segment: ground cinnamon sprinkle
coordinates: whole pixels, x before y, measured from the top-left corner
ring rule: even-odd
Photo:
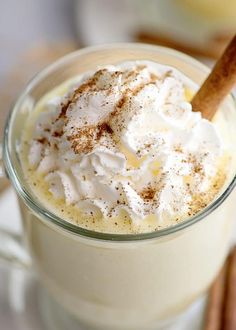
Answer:
[[[116,106],[116,108],[121,109],[127,101],[128,97],[128,95],[127,91],[126,91],[118,102]],[[115,112],[113,112],[113,114],[114,116]]]
[[[103,123],[96,126],[92,125],[86,126],[79,129],[72,135],[67,137],[67,140],[70,141],[73,149],[76,154],[83,153],[88,153],[92,151],[95,144],[99,142],[104,133],[108,133],[112,135],[113,131],[110,126],[106,123]]]
[[[65,133],[63,131],[59,131],[58,133],[58,131],[54,131],[52,134],[53,137],[60,137]]]
[[[106,132],[110,134],[113,134],[113,130],[112,129],[109,125],[109,124],[105,122],[103,123],[98,125],[97,141],[98,140],[99,140],[104,132]]]
[[[49,141],[44,137],[36,139],[36,141],[42,144],[49,144]]]
[[[94,144],[94,140],[96,139],[97,133],[97,128],[94,126],[89,125],[91,126],[86,126],[79,129],[78,130],[77,132],[72,135],[67,137],[67,140],[72,143],[71,144],[73,151],[74,149],[75,154],[83,153],[87,153],[91,151],[92,151]]]
[[[203,166],[201,164],[197,163],[195,164],[194,165],[193,171],[196,173],[203,173]]]
[[[151,187],[147,187],[143,189],[139,194],[142,198],[143,200],[148,201],[153,200],[155,196],[156,192],[156,190]]]
[[[69,106],[72,102],[71,100],[68,100],[66,103],[61,105],[61,111],[57,120],[58,120],[65,117],[66,115],[67,110]]]
[[[174,150],[174,151],[179,153],[183,153],[183,149],[182,149],[181,145],[177,144],[179,145],[175,145]]]

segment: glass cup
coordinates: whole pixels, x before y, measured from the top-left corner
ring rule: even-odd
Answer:
[[[17,193],[21,210],[24,232],[33,267],[40,281],[54,301],[62,308],[67,318],[84,325],[91,329],[157,329],[163,321],[171,320],[182,312],[192,303],[206,292],[220,269],[228,253],[233,225],[233,216],[236,210],[236,192],[233,188],[236,182],[236,162],[235,158],[228,175],[228,185],[216,200],[198,214],[177,225],[156,232],[124,235],[100,233],[81,228],[66,221],[45,208],[44,203],[36,197],[25,179],[17,152],[25,120],[38,100],[53,88],[76,75],[103,65],[112,64],[128,60],[150,60],[175,67],[200,85],[209,71],[205,66],[192,58],[176,51],[161,47],[138,44],[114,44],[83,49],[66,56],[41,72],[30,82],[14,106],[7,121],[4,138],[3,158],[5,170]],[[231,135],[232,145],[236,144],[235,128],[236,122],[236,111],[233,97],[229,96],[220,109],[227,125],[227,132]]]

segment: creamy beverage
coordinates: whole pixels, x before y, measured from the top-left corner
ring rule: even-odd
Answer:
[[[88,72],[72,81],[63,84],[49,93],[40,100],[26,123],[22,143],[21,157],[26,176],[33,190],[46,205],[61,217],[82,227],[101,232],[118,233],[140,233],[154,231],[176,224],[200,211],[212,201],[224,184],[230,161],[230,152],[218,125],[201,118],[201,114],[191,111],[190,99],[197,87],[191,80],[174,68],[147,61],[127,62],[114,66],[108,66],[93,72]]]
[[[236,113],[234,101],[229,96],[210,123],[198,113],[192,112],[190,100],[207,74],[207,70],[202,64],[180,53],[160,47],[127,44],[103,46],[77,52],[66,57],[43,72],[33,80],[13,110],[6,133],[5,168],[18,193],[22,216],[25,236],[36,273],[54,301],[61,305],[69,324],[58,321],[56,330],[73,330],[80,327],[70,325],[70,319],[83,324],[86,329],[113,330],[136,330],[163,329],[162,322],[171,322],[199,297],[205,294],[221,267],[228,252],[236,208],[235,201],[234,178],[236,170],[235,137]],[[63,312],[58,312],[54,319],[63,318]]]

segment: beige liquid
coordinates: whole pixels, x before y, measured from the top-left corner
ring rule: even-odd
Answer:
[[[170,320],[183,311],[200,296],[206,292],[223,263],[228,252],[234,222],[236,190],[233,192],[223,205],[199,222],[179,232],[157,239],[132,242],[109,242],[90,239],[67,233],[54,225],[41,221],[21,203],[24,225],[35,267],[43,284],[55,300],[71,314],[81,322],[87,325],[89,329],[112,330],[157,330],[162,320]]]

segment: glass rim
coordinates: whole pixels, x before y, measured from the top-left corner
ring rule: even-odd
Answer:
[[[62,219],[35,200],[28,190],[25,189],[12,161],[9,148],[9,132],[13,116],[17,111],[21,102],[32,88],[42,79],[61,66],[64,62],[85,54],[95,51],[120,48],[134,48],[165,52],[174,56],[177,56],[187,60],[201,67],[205,72],[210,71],[206,66],[192,57],[180,52],[166,47],[137,43],[115,43],[113,44],[109,44],[87,47],[80,50],[77,50],[62,57],[43,69],[32,78],[23,90],[8,115],[4,131],[3,144],[3,158],[5,170],[16,191],[30,209],[44,220],[57,226],[73,234],[92,239],[114,242],[119,242],[140,241],[158,238],[175,233],[188,227],[200,221],[214,211],[229,195],[236,185],[236,173],[231,181],[226,188],[216,199],[200,212],[193,216],[179,223],[169,227],[155,231],[143,233],[129,234],[119,234],[100,232],[83,228],[68,221]],[[234,96],[231,92],[231,98],[236,106],[236,101]]]

